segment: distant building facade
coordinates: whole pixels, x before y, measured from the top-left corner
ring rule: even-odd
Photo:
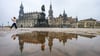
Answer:
[[[100,21],[97,21],[95,27],[96,28],[100,28]]]
[[[47,18],[49,19],[45,19],[45,12],[44,14],[41,12],[34,12],[24,13],[24,9],[23,4],[21,4],[19,12],[19,16],[17,20],[17,22],[16,22],[18,27],[22,27],[29,28],[37,26],[43,26],[44,28],[44,25],[50,27],[54,27],[69,28],[100,28],[100,21],[96,21],[95,19],[91,18],[78,21],[78,17],[74,18],[70,17],[68,17],[64,9],[63,14],[61,14],[57,17],[54,17],[53,14],[52,4],[50,4],[50,7],[48,13],[49,14]]]
[[[96,28],[97,22],[95,19],[91,18],[87,19],[81,20],[78,22],[78,27],[81,28]]]
[[[78,21],[78,18],[76,18],[68,17],[66,13],[65,14],[65,9],[62,16],[62,14],[58,15],[60,16],[52,19],[48,19],[49,23],[50,26],[53,27],[65,27],[67,28],[72,27],[76,27],[72,25]]]

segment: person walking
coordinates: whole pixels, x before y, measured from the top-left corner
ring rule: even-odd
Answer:
[[[17,29],[16,21],[16,17],[12,17],[14,18],[10,20],[14,21],[13,22],[12,26],[9,28],[13,29],[11,28],[14,27]]]

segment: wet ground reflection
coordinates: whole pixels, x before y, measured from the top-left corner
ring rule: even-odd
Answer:
[[[11,39],[13,39],[12,41],[10,40],[13,44],[7,46],[11,46],[18,45],[18,47],[15,47],[11,48],[15,50],[12,50],[15,52],[13,53],[12,53],[9,55],[6,56],[99,56],[100,54],[100,48],[99,50],[100,45],[99,42],[100,38],[99,38],[100,36],[84,35],[71,34],[60,32],[45,32],[33,31],[35,32],[25,33],[19,34],[15,34],[11,36]],[[9,48],[8,50],[10,50]],[[9,51],[8,52],[9,54]]]
[[[18,37],[19,43],[20,48],[21,52],[23,51],[24,43],[39,44],[41,44],[41,50],[44,51],[45,50],[45,46],[46,38],[48,43],[47,45],[49,46],[49,50],[51,53],[53,44],[53,39],[57,39],[60,41],[58,42],[63,42],[64,46],[66,42],[67,44],[67,40],[70,39],[74,38],[77,39],[77,35],[75,34],[68,34],[60,32],[55,32],[57,33],[53,32],[33,32],[31,33],[17,34],[12,36],[13,40],[17,39],[15,38]],[[91,37],[90,36],[90,38],[91,38]]]
[[[27,43],[28,45],[30,42],[31,44],[40,44],[40,48],[39,48],[41,51],[45,51],[45,49],[47,50],[47,49],[49,49],[49,52],[52,52],[52,47],[53,49],[55,48],[55,51],[61,51],[61,50],[59,50],[59,48],[57,50],[56,47],[59,47],[57,46],[53,48],[53,44],[55,42],[58,40],[58,42],[56,44],[59,44],[61,42],[63,43],[63,46],[65,45],[65,43],[67,43],[68,38],[69,40],[72,40],[73,38],[77,40],[78,36],[77,34],[67,34],[67,33],[62,33],[62,32],[32,32],[32,33],[17,34],[12,36],[12,37],[15,40],[16,37],[18,37],[18,40],[19,40],[19,48],[22,53],[24,48],[24,43]],[[79,35],[87,38],[92,38],[96,36],[91,36],[91,35]],[[63,49],[63,47],[60,48]],[[66,55],[66,53],[64,55]],[[69,54],[67,54],[68,56]],[[55,38],[55,41],[54,41]],[[48,47],[48,48],[45,47]],[[46,44],[46,43],[48,43]],[[37,48],[37,47],[36,47]],[[31,51],[31,50],[30,50]],[[35,50],[36,51],[36,50]],[[37,53],[38,54],[38,53]],[[63,54],[63,53],[62,53]],[[55,56],[55,55],[54,55]]]

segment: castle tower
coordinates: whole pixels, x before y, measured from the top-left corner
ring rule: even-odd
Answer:
[[[50,1],[50,4],[49,15],[48,14],[49,19],[53,19],[53,14],[52,5]]]
[[[67,14],[66,14],[64,9],[63,15],[63,19],[66,20],[67,20]]]
[[[20,20],[23,16],[24,14],[24,8],[22,3],[21,2],[19,13],[19,18]]]

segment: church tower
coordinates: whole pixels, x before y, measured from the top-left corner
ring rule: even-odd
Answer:
[[[22,3],[21,2],[19,13],[19,18],[20,20],[23,16],[24,14],[24,8]]]
[[[64,9],[63,15],[63,19],[66,20],[67,20],[67,14],[66,14]]]
[[[48,14],[49,19],[53,19],[53,13],[51,1],[50,0],[50,4],[49,15]]]

